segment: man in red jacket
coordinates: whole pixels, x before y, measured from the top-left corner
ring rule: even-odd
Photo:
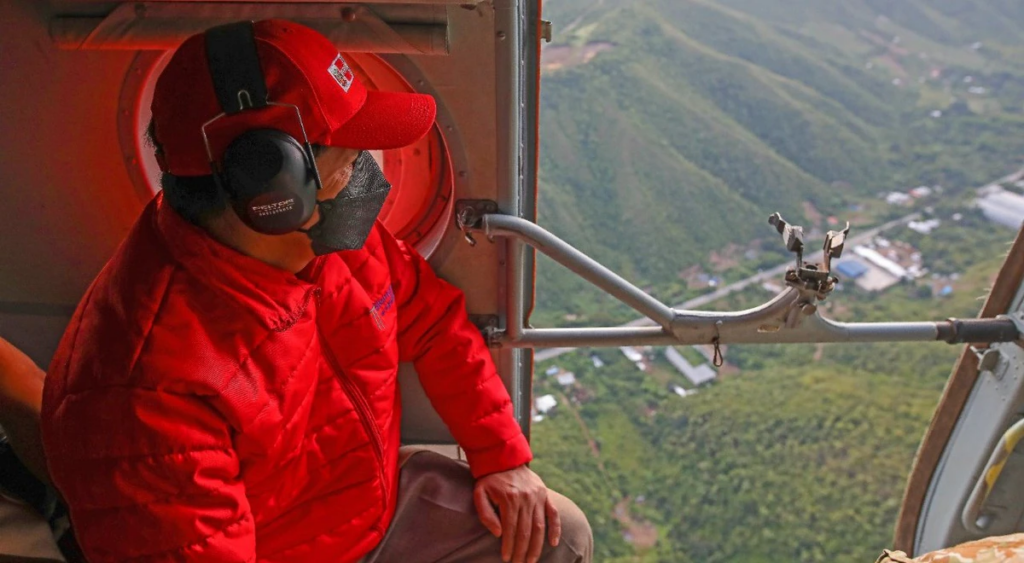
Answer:
[[[51,364],[43,395],[42,434],[49,472],[69,506],[76,535],[89,560],[381,562],[478,561],[589,561],[592,541],[585,517],[571,502],[548,489],[525,465],[532,456],[482,339],[465,314],[463,293],[436,277],[424,260],[375,221],[390,187],[366,150],[402,147],[424,136],[433,123],[436,108],[430,96],[366,91],[331,42],[310,29],[286,21],[272,20],[218,27],[188,39],[173,56],[154,89],[152,136],[164,174],[164,191],[153,200],[83,298]],[[396,379],[399,362],[413,362],[430,400],[466,453],[469,467],[428,452],[399,460],[401,402]]]

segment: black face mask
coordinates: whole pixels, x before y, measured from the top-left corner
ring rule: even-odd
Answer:
[[[354,250],[362,248],[383,206],[391,188],[383,173],[369,152],[363,150],[354,162],[353,170],[349,183],[338,195],[331,199],[317,202],[320,214],[318,222],[305,232],[313,242],[312,247],[315,254],[319,256],[343,250]]]

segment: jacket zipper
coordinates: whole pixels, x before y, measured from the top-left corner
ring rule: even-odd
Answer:
[[[373,418],[369,405],[361,392],[354,383],[341,368],[318,328],[317,328],[323,354],[338,377],[348,395],[353,402],[360,420],[371,442],[371,446],[378,463],[377,470],[386,512],[389,500],[389,489],[384,472],[383,440],[379,430]],[[319,309],[321,291],[319,287],[314,290],[317,305]],[[378,523],[374,528],[380,528]]]

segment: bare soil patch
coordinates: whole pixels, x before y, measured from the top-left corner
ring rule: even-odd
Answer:
[[[729,244],[726,248],[721,251],[712,251],[709,255],[709,262],[713,271],[718,272],[722,272],[735,267],[739,265],[741,257],[743,257],[744,249],[738,245],[734,244]]]
[[[547,46],[542,49],[541,62],[541,72],[552,72],[588,63],[601,52],[615,48],[614,44],[607,42],[591,42],[582,46],[562,45]]]
[[[631,502],[630,497],[627,497],[618,503],[615,507],[613,516],[626,528],[626,540],[639,548],[645,549],[653,547],[657,541],[657,528],[652,524],[641,519],[637,519],[632,516],[629,509]]]
[[[823,216],[810,201],[804,201],[802,205],[804,213],[813,226],[821,226]]]

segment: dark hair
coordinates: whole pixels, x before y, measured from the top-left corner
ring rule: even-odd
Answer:
[[[164,193],[164,198],[168,205],[184,218],[193,224],[204,226],[211,220],[220,216],[227,208],[228,203],[226,195],[219,189],[212,175],[198,176],[177,176],[165,172],[161,177],[161,188]]]
[[[163,173],[160,180],[160,185],[168,205],[189,222],[201,226],[221,215],[227,208],[228,203],[226,195],[218,187],[212,175],[192,176],[178,176],[168,173]],[[162,152],[162,148],[156,139],[154,122],[150,121],[146,134],[147,141],[152,146],[159,158]]]
[[[178,176],[165,172],[161,177],[160,183],[166,203],[185,219],[194,224],[204,226],[207,222],[220,216],[229,206],[228,196],[217,185],[212,174],[200,176]],[[162,148],[155,138],[155,122],[151,120],[146,132],[147,142],[152,146],[159,158],[162,152]],[[318,157],[326,147],[314,143],[311,148],[314,157]]]

